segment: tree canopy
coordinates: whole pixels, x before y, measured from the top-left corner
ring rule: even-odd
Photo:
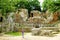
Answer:
[[[0,0],[0,12],[4,15],[6,15],[6,13],[15,11],[17,9],[21,8],[25,8],[29,10],[29,12],[34,9],[41,11],[40,6],[40,2],[37,0],[32,0],[34,1],[30,0]]]
[[[56,10],[60,10],[60,0],[44,0],[43,5],[43,11],[49,10],[53,12],[58,11]]]
[[[41,11],[40,2],[37,0],[32,0],[34,1],[31,0],[29,1],[21,1],[16,5],[18,9],[19,8],[24,8],[28,9],[29,13],[31,10],[37,10]]]

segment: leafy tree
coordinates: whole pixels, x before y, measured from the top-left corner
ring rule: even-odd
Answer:
[[[32,0],[34,1],[30,0],[0,0],[0,10],[3,16],[4,15],[5,15],[9,12],[15,11],[15,10],[20,8],[24,8],[28,9],[29,13],[30,13],[31,10],[37,10],[41,11],[40,4],[41,3],[37,0]]]
[[[11,12],[15,10],[15,7],[13,3],[11,2],[13,1],[7,0],[0,0],[0,9],[3,15],[6,15],[7,12]]]
[[[16,10],[16,6],[14,6],[22,0],[0,0],[0,13],[1,11],[2,15],[6,15],[8,12],[12,12]]]
[[[40,2],[37,0],[32,0],[34,1],[30,0],[31,1],[27,0],[25,1],[21,1],[16,5],[18,9],[20,8],[24,8],[28,9],[29,15],[30,13],[30,11],[35,10],[41,11]]]
[[[60,10],[60,0],[44,0],[43,5],[43,11],[45,11],[49,9],[51,12],[56,12],[54,11]]]
[[[42,3],[43,7],[43,11],[45,11],[49,9],[51,9],[49,8],[53,6],[53,1],[55,0],[44,0],[43,5]]]

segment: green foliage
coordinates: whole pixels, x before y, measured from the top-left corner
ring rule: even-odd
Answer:
[[[41,11],[40,4],[41,3],[37,0],[30,1],[32,0],[28,1],[21,1],[16,5],[18,9],[19,8],[24,8],[28,9],[29,12],[34,9],[37,10]]]
[[[0,0],[0,9],[3,15],[7,15],[5,13],[14,11],[15,9],[15,7],[13,3],[11,2],[13,1],[7,0]]]
[[[53,5],[54,0],[44,0],[43,5],[42,3],[43,7],[43,11],[45,11],[51,8]]]
[[[50,11],[54,12],[60,10],[60,0],[55,0],[57,1],[53,0],[44,0],[43,5],[43,11],[45,11],[49,9]]]
[[[5,34],[13,36],[21,36],[23,34],[20,32],[9,32],[5,33]]]
[[[30,12],[33,8],[34,7],[38,10],[39,9],[40,11],[39,7],[40,9],[40,4],[38,0],[32,0],[34,1],[30,0],[0,0],[0,10],[2,14],[2,15],[6,15],[6,13],[15,11],[16,9],[23,8],[27,8]]]
[[[16,6],[14,6],[22,0],[0,0],[0,10],[3,16],[4,15],[5,15],[5,17],[8,12],[12,12],[16,10]]]

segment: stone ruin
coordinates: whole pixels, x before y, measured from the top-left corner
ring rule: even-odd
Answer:
[[[52,13],[48,13],[48,10],[46,13],[42,13],[39,11],[35,10],[31,11],[29,19],[28,16],[28,10],[26,9],[19,9],[17,12],[13,13],[13,22],[16,23],[20,23],[24,22],[22,23],[27,22],[27,20],[26,22],[27,18],[29,23],[33,23],[34,25],[37,29],[34,28],[35,31],[36,29],[38,33],[38,30],[40,30],[39,25],[37,27],[36,23],[37,24],[43,23],[41,24],[45,23],[49,23],[54,19],[55,20]],[[12,23],[11,21],[10,25]],[[50,15],[49,16],[49,14],[50,14]],[[55,15],[54,14],[54,16],[55,16]],[[50,32],[51,32],[51,31],[50,30]]]
[[[36,13],[34,14],[35,16],[32,17],[32,18],[30,17],[30,20],[32,20],[33,21],[33,24],[35,22],[35,23],[40,24],[40,23],[47,23],[47,25],[50,24],[50,22],[54,21],[53,21],[58,19],[58,15],[56,13],[54,14],[53,13],[48,13],[48,11],[45,14],[42,15],[40,13],[39,16],[36,16],[37,14]],[[41,36],[41,35],[45,35],[45,36],[53,36],[54,33],[57,33],[58,31],[60,31],[58,27],[54,27],[52,26],[52,27],[49,26],[49,27],[47,27],[45,26],[46,28],[45,28],[41,26],[41,27],[38,25],[38,27],[34,26],[34,28],[32,29],[32,35],[40,35]],[[55,18],[56,17],[56,19]],[[36,12],[36,11],[35,11]],[[34,12],[33,13],[34,13]],[[36,15],[35,15],[36,14]],[[35,24],[36,25],[36,24]],[[57,30],[56,29],[57,29]]]
[[[28,10],[26,9],[20,9],[14,14],[15,22],[18,23],[19,23],[27,20],[28,16]]]
[[[41,15],[41,12],[37,11],[38,10],[33,10],[32,12],[31,10],[30,17],[28,19],[29,22],[36,23],[39,21],[39,23],[41,23],[41,19],[43,22],[42,18],[43,19]]]
[[[29,19],[28,16],[28,10],[26,9],[20,9],[14,14],[14,18],[15,22],[21,22],[25,21],[26,22],[27,21],[31,23],[49,23],[54,20],[55,20],[53,14],[54,13],[50,13],[47,11],[46,13],[42,13],[39,11],[35,10],[31,11]]]
[[[53,19],[53,14],[51,13],[45,12],[47,13],[42,13],[36,10],[32,11],[31,10],[30,17],[28,20],[31,22],[36,23],[50,23]]]

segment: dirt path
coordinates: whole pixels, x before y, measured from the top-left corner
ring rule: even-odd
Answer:
[[[25,38],[23,39],[22,36],[0,36],[0,40],[56,40],[60,40],[60,34],[58,34],[58,35],[54,37],[50,37],[40,36],[32,36],[29,32],[26,36],[25,34]]]

